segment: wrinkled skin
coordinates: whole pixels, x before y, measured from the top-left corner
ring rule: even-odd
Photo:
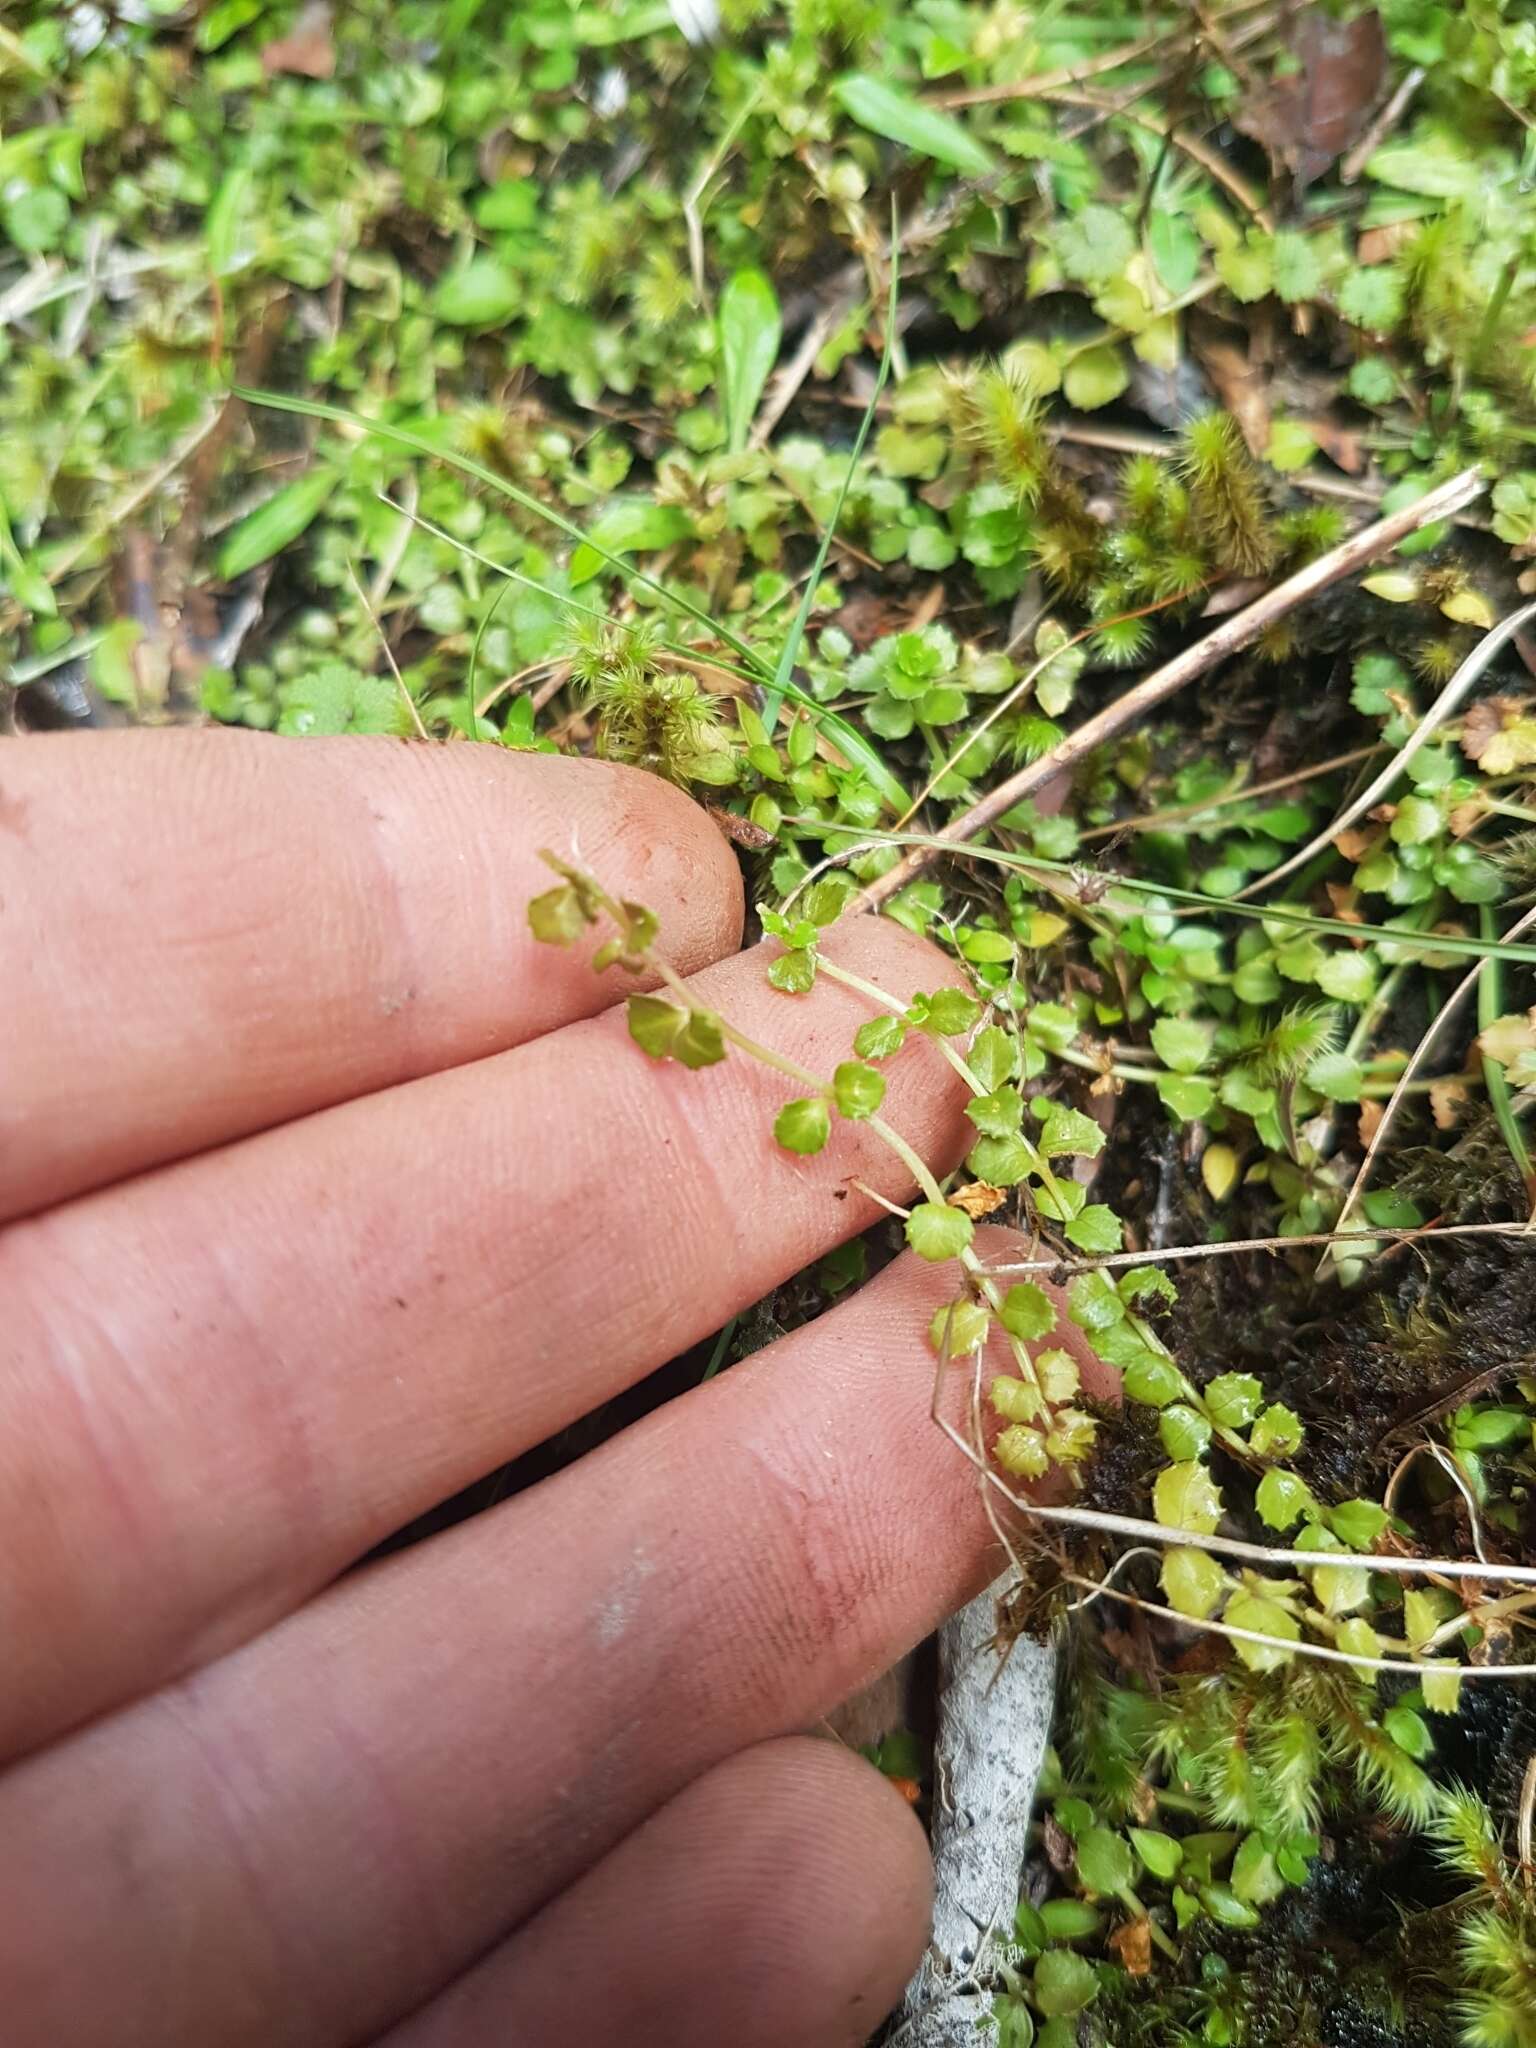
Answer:
[[[631,1385],[877,1213],[850,1178],[901,1198],[901,1171],[864,1128],[844,1125],[815,1160],[779,1153],[768,1129],[784,1083],[739,1057],[698,1075],[648,1061],[626,1038],[619,977],[532,942],[525,916],[548,844],[660,913],[664,948],[713,1005],[821,1072],[845,1055],[863,1000],[825,982],[798,1000],[767,989],[763,956],[742,953],[739,872],[713,825],[677,792],[627,769],[473,747],[134,733],[17,741],[0,750],[0,1937],[5,2039],[33,2048],[311,2048],[590,2043],[809,2048],[861,2041],[895,1996],[927,1934],[929,1873],[921,1830],[895,1793],[855,1755],[803,1732],[980,1586],[996,1563],[972,1472],[926,1419],[933,1371],[923,1332],[954,1273],[904,1260],[812,1325],[651,1414],[573,1466],[435,1538],[358,1565],[392,1531]],[[919,1042],[889,1066],[888,1117],[941,1168],[964,1149],[961,1099],[952,1071]],[[892,924],[860,919],[832,947],[897,995],[953,980],[940,956]]]

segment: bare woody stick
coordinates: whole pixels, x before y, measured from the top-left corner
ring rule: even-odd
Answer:
[[[934,835],[932,842],[909,850],[891,870],[865,887],[849,909],[874,910],[916,878],[944,850],[960,847],[994,825],[1008,811],[1107,740],[1129,728],[1192,681],[1252,644],[1271,624],[1424,525],[1456,514],[1478,498],[1487,486],[1476,468],[1461,472],[1400,511],[1367,526],[1266,593],[1110,703],[1043,756],[1004,781]]]

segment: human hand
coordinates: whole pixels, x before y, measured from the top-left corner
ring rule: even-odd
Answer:
[[[663,948],[710,1004],[818,1070],[842,1057],[865,1005],[827,980],[796,1001],[765,987],[762,958],[737,954],[743,904],[734,860],[705,816],[667,786],[620,768],[459,747],[138,733],[14,742],[0,751],[0,1642],[0,2033],[17,2048],[329,2048],[384,2039],[394,2048],[621,2041],[681,2048],[858,2042],[894,1998],[926,1935],[928,1864],[918,1824],[877,1774],[833,1744],[796,1735],[927,1632],[997,1568],[972,1472],[927,1421],[933,1366],[923,1333],[953,1276],[907,1259],[811,1325],[637,1423],[571,1468],[436,1538],[347,1573],[392,1531],[634,1383],[875,1216],[851,1179],[904,1196],[891,1155],[850,1124],[812,1161],[778,1152],[768,1131],[784,1085],[740,1058],[698,1075],[648,1061],[626,1037],[617,981],[531,940],[525,904],[550,882],[536,849],[572,854],[660,914]],[[889,1066],[888,1117],[940,1169],[963,1150],[962,1095],[950,1069],[920,1040]],[[865,918],[832,938],[833,954],[900,995],[952,979],[941,956],[894,925]]]

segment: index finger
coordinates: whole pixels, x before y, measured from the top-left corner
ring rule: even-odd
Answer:
[[[661,915],[666,946],[685,973],[736,950],[743,906],[735,858],[704,813],[671,785],[624,766],[472,746],[355,738],[294,740],[226,731],[172,734],[141,732],[27,738],[0,750],[0,987],[5,990],[4,1088],[0,1088],[0,1221],[302,1114],[508,1048],[606,1006],[623,992],[577,959],[534,944],[525,913],[529,897],[552,884],[537,849],[576,847],[620,894],[640,896]]]

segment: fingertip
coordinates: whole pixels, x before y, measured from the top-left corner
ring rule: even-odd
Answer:
[[[740,950],[745,916],[745,892],[740,864],[723,832],[698,801],[661,777],[622,763],[549,756],[568,779],[582,815],[590,814],[590,788],[602,785],[598,811],[605,821],[601,839],[619,849],[626,877],[626,893],[653,908],[663,911],[660,948],[681,972],[692,972]],[[595,864],[578,843],[571,851],[574,861]]]
[[[933,1876],[925,1837],[909,1807],[865,1760],[824,1739],[785,1736],[739,1752],[696,1779],[431,2006],[388,2037],[386,2048],[496,2048],[510,2039],[542,2043],[567,2037],[639,2048],[858,2048],[895,2004],[928,1938]],[[594,2014],[590,1992],[594,1969],[605,1987],[601,2009]]]

